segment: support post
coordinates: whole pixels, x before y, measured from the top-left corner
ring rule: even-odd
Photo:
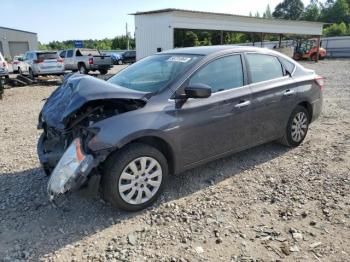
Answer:
[[[279,48],[281,48],[282,42],[282,36],[284,35],[280,34],[279,35]]]
[[[264,34],[262,32],[261,35],[261,47],[263,47]]]
[[[318,62],[319,60],[320,46],[320,36],[317,36],[317,56],[315,62]]]
[[[220,42],[222,46],[223,44],[223,30],[221,30],[220,33]]]
[[[255,46],[254,39],[254,34],[252,32],[251,37],[252,41],[252,45]]]

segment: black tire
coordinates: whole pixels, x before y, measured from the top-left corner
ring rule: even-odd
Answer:
[[[108,70],[106,69],[100,69],[99,72],[103,75],[107,74],[108,72]]]
[[[82,74],[88,74],[88,71],[85,65],[86,64],[79,64],[78,67],[78,71]]]
[[[40,136],[40,137],[37,144],[37,153],[40,159],[40,155],[46,152],[42,152],[42,151],[44,147],[45,134],[43,132]],[[50,176],[54,168],[49,166],[46,164],[41,163],[45,174],[47,175],[45,176]]]
[[[121,60],[118,60],[117,64],[120,65],[124,64],[122,63],[124,62],[120,59]]]
[[[312,61],[317,61],[317,53],[313,53],[310,57]],[[320,54],[318,59],[319,61],[320,59]]]
[[[21,75],[23,75],[23,73],[20,67],[18,70],[18,74]]]
[[[111,154],[105,162],[101,185],[103,198],[114,206],[127,211],[137,211],[145,208],[151,205],[158,197],[161,193],[167,180],[168,174],[168,164],[166,159],[162,153],[155,148],[145,144],[137,143],[133,143]],[[132,161],[141,157],[150,157],[154,159],[159,163],[162,173],[161,183],[158,189],[150,200],[141,204],[131,204],[123,200],[119,188],[119,181],[123,171]]]
[[[300,145],[303,141],[307,135],[308,129],[310,122],[310,117],[309,112],[304,108],[306,107],[300,106],[298,105],[292,112],[287,125],[284,136],[280,139],[280,143],[281,143],[286,146],[291,147],[296,147]],[[303,127],[302,129],[304,133],[303,135],[300,135],[300,139],[297,139],[293,138],[293,122],[299,113],[302,115],[304,115],[306,119],[305,123],[306,127],[305,130]]]
[[[29,78],[32,80],[36,79],[35,78],[35,76],[31,68],[29,68]]]

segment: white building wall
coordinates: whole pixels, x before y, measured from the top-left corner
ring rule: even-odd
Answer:
[[[10,57],[11,55],[10,56],[9,42],[28,42],[29,50],[37,50],[38,46],[38,43],[37,34],[22,31],[14,30],[9,29],[0,27],[0,41],[2,42],[2,46],[3,52],[4,57]]]
[[[173,48],[173,44],[174,32],[171,26],[171,16],[166,13],[162,14],[142,15],[135,15],[135,32],[136,50],[137,60],[153,54],[157,52],[157,48],[162,48],[163,51],[168,50]]]
[[[140,14],[135,14],[135,32],[137,60],[153,54],[157,52],[157,48],[161,47],[163,51],[174,48],[174,29],[188,29],[217,30],[243,32],[255,32],[279,34],[314,35],[322,35],[323,24],[322,23],[271,19],[262,19],[251,17],[232,15],[195,12],[176,10],[177,11]]]

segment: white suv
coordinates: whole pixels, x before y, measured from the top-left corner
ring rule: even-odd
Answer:
[[[61,75],[65,72],[63,60],[58,54],[58,52],[54,51],[30,51],[25,54],[23,63],[20,63],[18,70],[20,74],[24,74],[29,75],[30,78],[34,78],[35,76],[42,75]]]
[[[0,51],[0,78],[1,76],[5,76],[5,78],[8,78],[9,77],[8,68],[7,62],[5,60],[2,54],[1,53]]]

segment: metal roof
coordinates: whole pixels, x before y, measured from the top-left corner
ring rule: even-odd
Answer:
[[[279,21],[283,21],[307,23],[318,24],[319,24],[323,25],[327,23],[310,21],[298,20],[277,19],[275,18],[266,18],[247,16],[240,15],[225,13],[210,12],[204,11],[188,10],[184,9],[168,8],[164,9],[154,10],[139,12],[129,14],[132,15],[142,15],[157,14],[161,13],[180,12],[191,13],[198,14],[217,15],[235,17],[241,17],[255,19],[260,19],[274,21],[278,22]]]
[[[16,29],[5,27],[1,27],[0,25],[0,29],[10,30],[15,31],[26,33],[34,34],[38,34],[33,32],[22,30]]]
[[[250,46],[244,46],[224,45],[217,45],[213,46],[203,46],[193,47],[177,48],[161,52],[156,54],[186,54],[199,55],[203,55],[205,56],[223,51],[245,52],[261,52],[274,53],[272,50],[265,48]]]

